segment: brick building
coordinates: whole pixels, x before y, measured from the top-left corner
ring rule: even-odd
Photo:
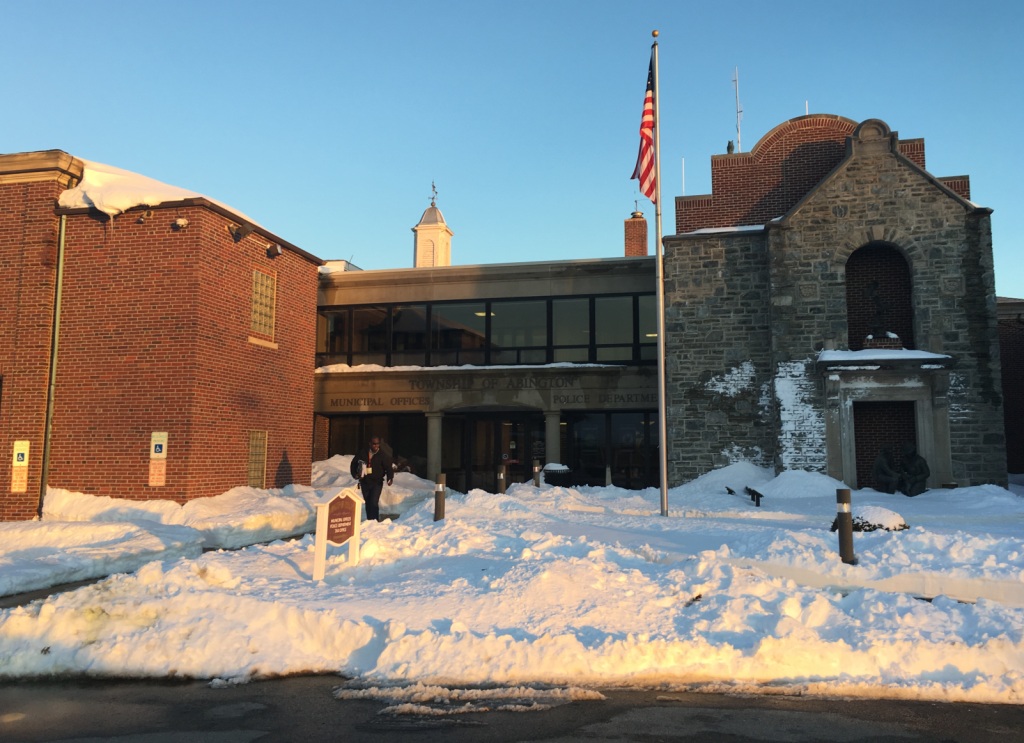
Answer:
[[[287,243],[240,214],[210,200],[148,179],[136,202],[112,206],[112,183],[130,184],[132,174],[109,168],[88,192],[90,174],[106,167],[83,162],[59,150],[0,156],[0,255],[6,299],[0,312],[0,520],[28,519],[38,514],[46,485],[119,498],[187,500],[222,493],[235,486],[277,487],[310,479],[318,259]]]
[[[1004,415],[1006,431],[1007,465],[1009,473],[1018,474],[1024,473],[1024,299],[999,298],[998,303],[999,331],[1004,400]]]
[[[871,467],[880,450],[912,443],[931,465],[929,485],[1006,483],[1006,454],[989,210],[971,203],[968,177],[937,178],[926,171],[923,139],[902,140],[881,120],[854,121],[835,115],[808,115],[779,124],[748,152],[712,157],[712,194],[676,198],[676,235],[665,237],[666,322],[669,483],[679,483],[730,461],[751,460],[768,466],[822,471],[855,487],[872,486]]]

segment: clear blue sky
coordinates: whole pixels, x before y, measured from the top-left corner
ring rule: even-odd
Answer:
[[[620,256],[624,223],[639,198],[641,210],[653,218],[653,209],[631,180],[652,29],[660,30],[663,193],[667,202],[684,191],[693,195],[710,191],[710,158],[737,137],[733,69],[739,68],[743,150],[780,123],[805,112],[883,119],[904,138],[925,138],[928,169],[937,176],[971,175],[973,201],[992,208],[998,294],[1024,298],[1024,189],[1017,129],[1024,121],[1024,4],[1011,0],[965,5],[961,2],[729,2],[568,0],[317,2],[79,2],[0,0],[4,29],[0,152],[59,149],[205,194],[238,209],[283,238],[324,259],[350,259],[364,269],[412,266],[412,229],[430,200],[432,180],[437,183],[439,205],[453,231],[453,263],[462,264]],[[666,209],[663,231],[674,233],[674,219]]]

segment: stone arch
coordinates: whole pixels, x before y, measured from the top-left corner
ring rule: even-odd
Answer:
[[[873,240],[854,251],[847,260],[845,274],[848,347],[852,352],[868,348],[915,348],[913,328],[912,277],[909,262],[894,244]]]

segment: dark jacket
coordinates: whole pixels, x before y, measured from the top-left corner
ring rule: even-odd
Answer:
[[[368,448],[361,449],[353,458],[350,469],[350,473],[353,478],[359,480],[360,462],[366,463],[371,471],[371,473],[360,479],[382,481],[386,479],[390,485],[394,475],[393,460],[384,450],[382,446],[375,454]]]

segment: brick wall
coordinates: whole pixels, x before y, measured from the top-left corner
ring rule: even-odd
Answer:
[[[1008,473],[1024,473],[1024,325],[1019,318],[999,321],[999,330],[1002,374],[1004,397],[1004,417],[1007,437],[1006,444]]]
[[[249,431],[268,431],[266,487],[309,483],[312,447],[317,271],[316,260],[286,247],[276,258],[267,254],[271,238],[254,232],[237,243],[228,232],[231,216],[201,200],[132,211],[112,219],[88,210],[57,211],[60,192],[82,176],[82,163],[59,151],[0,156],[0,259],[6,301],[0,305],[0,520],[28,519],[38,514],[60,227],[64,223],[63,276],[48,481],[49,486],[130,499],[160,498],[178,500],[215,495],[247,482]],[[276,278],[276,317],[273,336],[254,335],[250,330],[253,270],[257,268]],[[153,432],[168,432],[166,485],[149,487],[149,446]],[[12,457],[15,441],[29,441],[29,479],[26,493],[11,493]],[[186,229],[174,229],[178,217],[189,220]]]
[[[703,228],[762,224],[786,213],[833,169],[846,156],[846,141],[858,123],[840,116],[815,114],[796,118],[779,125],[759,140],[749,152],[711,157],[712,194],[676,197],[676,230],[679,234]],[[899,152],[920,167],[925,169],[925,144],[923,138],[899,140]],[[943,179],[945,185],[966,199],[970,199],[970,187],[967,175]]]
[[[0,182],[0,274],[3,278],[4,301],[0,303],[0,521],[31,518],[36,515],[39,503],[44,424],[50,354],[58,228],[58,219],[54,216],[53,205],[62,188],[55,179],[47,181],[25,182]],[[26,440],[30,443],[27,492],[11,493],[12,464],[14,441]]]
[[[159,498],[181,500],[215,495],[247,482],[249,430],[268,430],[266,487],[310,482],[312,407],[317,275],[316,266],[289,250],[273,260],[266,255],[268,240],[255,232],[237,244],[228,233],[229,220],[205,207],[193,206],[150,210],[151,217],[140,223],[138,211],[109,219],[79,212],[68,217],[65,293],[59,355],[50,485],[100,495],[133,499]],[[255,267],[277,277],[275,334],[263,344],[250,342],[252,272]],[[148,486],[150,436],[155,431],[168,432],[166,485]],[[180,216],[190,221],[186,229],[174,230],[171,223]]]
[[[906,442],[917,443],[914,405],[913,401],[894,401],[890,402],[854,402],[854,419],[857,475],[858,479],[857,488],[872,487],[880,489],[874,481],[872,472],[876,457],[882,448],[887,447],[891,452],[894,469],[899,470],[903,460],[902,447]]]
[[[811,115],[790,120],[778,126],[759,140],[750,152],[715,156],[711,158],[712,180],[712,195],[676,198],[676,232],[680,234],[703,228],[763,224],[789,210],[841,161],[845,153],[845,140],[855,130],[856,122],[839,116]]]
[[[873,333],[876,338],[890,332],[898,336],[900,342],[895,348],[914,349],[911,279],[907,263],[895,248],[884,245],[872,244],[861,248],[852,254],[846,265],[846,304],[848,327],[848,348],[855,351],[865,347],[865,339]]]
[[[643,256],[648,256],[648,227],[647,222],[642,213],[638,211],[633,213],[630,219],[625,220],[624,229],[624,253],[626,257]]]

